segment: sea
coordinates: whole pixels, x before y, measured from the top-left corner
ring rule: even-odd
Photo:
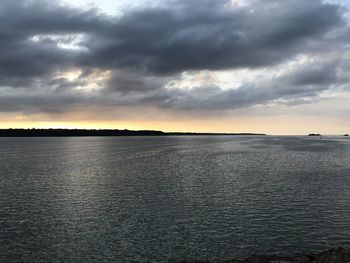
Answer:
[[[43,138],[0,138],[0,262],[178,262],[182,260],[204,260],[217,261],[235,258],[243,258],[255,254],[295,255],[319,251],[340,246],[350,246],[350,140],[344,137],[266,136],[163,136],[159,137],[65,137]]]

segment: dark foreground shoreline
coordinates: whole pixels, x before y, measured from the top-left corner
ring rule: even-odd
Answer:
[[[228,260],[219,263],[350,263],[350,248],[345,248],[339,247],[341,248],[336,248],[315,254],[302,255],[291,257],[276,256],[260,255],[255,255],[243,260],[236,259]],[[215,263],[208,261],[181,261],[178,263]]]
[[[182,132],[167,132],[151,130],[137,130],[139,131],[132,130],[98,129],[100,130],[92,129],[0,129],[0,137],[71,137],[94,136],[198,136],[209,135],[213,136],[232,135],[258,135],[262,136],[267,134],[243,133],[204,133]]]

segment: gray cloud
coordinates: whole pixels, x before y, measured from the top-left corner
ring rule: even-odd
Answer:
[[[155,74],[172,74],[188,70],[200,70],[205,69],[216,70],[233,68],[269,66],[283,61],[297,54],[306,52],[327,41],[320,41],[326,32],[343,24],[342,10],[336,5],[324,4],[320,1],[311,1],[289,0],[280,5],[278,1],[256,1],[253,6],[238,8],[231,8],[227,6],[229,1],[223,0],[208,0],[204,3],[200,1],[192,0],[188,1],[171,1],[171,5],[163,7],[131,11],[127,13],[115,22],[113,29],[105,35],[90,35],[86,46],[92,52],[82,58],[82,63],[101,66],[142,70]],[[106,41],[99,41],[101,37]]]
[[[154,7],[128,10],[118,17],[105,16],[96,9],[82,10],[61,5],[54,1],[34,0],[15,1],[3,0],[0,5],[0,111],[45,112],[69,111],[72,107],[94,105],[98,106],[145,105],[182,110],[212,110],[235,109],[274,102],[279,103],[301,103],[317,98],[320,93],[340,85],[344,86],[350,80],[345,70],[350,64],[347,58],[341,58],[342,52],[346,52],[349,28],[345,19],[344,11],[340,6],[317,1],[287,0],[282,2],[275,0],[263,1],[251,0],[247,6],[239,7],[229,5],[229,0],[171,0]],[[329,59],[318,63],[311,63],[281,76],[271,75],[270,81],[246,83],[235,89],[224,89],[213,83],[187,89],[171,85],[185,71],[242,69],[273,68],[302,54],[317,57],[328,55]],[[75,89],[88,84],[96,70],[107,70],[111,72],[110,79],[104,82],[99,81],[100,89],[84,93]],[[66,71],[70,69],[79,69],[84,72],[76,80],[55,76],[55,71]]]
[[[167,83],[168,78],[162,78],[145,75],[141,73],[137,73],[137,74],[125,71],[115,71],[107,82],[105,86],[105,92],[118,92],[123,94],[138,93],[147,92],[160,89]]]
[[[132,83],[137,82],[137,90],[127,85],[129,92],[128,93],[115,89],[114,91],[125,97],[125,100],[135,101],[140,105],[148,104],[157,106],[163,108],[172,108],[178,110],[215,110],[236,109],[269,103],[276,103],[290,105],[295,105],[309,103],[319,99],[319,94],[325,91],[336,90],[341,88],[343,84],[349,83],[350,79],[349,75],[345,76],[340,72],[338,67],[340,60],[336,59],[331,61],[315,61],[311,63],[307,63],[279,76],[273,77],[268,80],[262,81],[249,82],[233,89],[224,89],[213,83],[208,84],[187,89],[179,88],[175,86],[169,87],[165,85],[164,79],[158,79],[153,77],[151,81],[147,79],[149,77],[138,74],[134,75],[130,73],[118,73],[118,75],[126,76]]]
[[[69,8],[59,5],[53,1],[34,1],[26,0],[20,1],[2,0],[0,4],[0,76],[4,76],[9,80],[12,76],[14,79],[30,77],[41,76],[56,70],[74,65],[82,51],[63,49],[59,47],[59,40],[44,36],[50,35],[61,36],[63,42],[67,40],[66,34],[84,34],[98,31],[107,27],[109,23],[105,22],[103,17],[99,16],[96,10],[83,11],[76,9]],[[35,36],[39,36],[36,42],[32,40]]]

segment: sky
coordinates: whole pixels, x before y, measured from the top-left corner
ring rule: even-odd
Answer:
[[[82,128],[153,129],[167,131],[224,132],[259,132],[271,134],[305,134],[309,133],[338,134],[350,133],[350,50],[349,1],[261,0],[161,0],[155,1],[69,0],[1,0],[0,8],[0,128]]]

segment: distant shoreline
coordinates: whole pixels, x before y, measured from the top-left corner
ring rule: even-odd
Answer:
[[[47,129],[0,129],[0,137],[100,137],[110,137],[133,136],[266,136],[266,134],[260,133],[207,133],[185,132],[167,132],[152,130],[131,130],[123,129],[125,130],[111,129]]]

